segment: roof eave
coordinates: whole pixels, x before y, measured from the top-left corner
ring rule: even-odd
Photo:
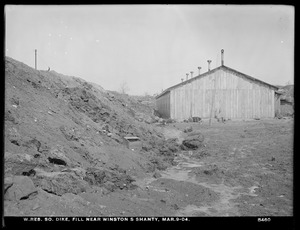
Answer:
[[[226,66],[224,66],[226,69],[227,67],[227,69],[242,75],[249,79],[253,81],[258,82],[262,84],[266,85],[275,89],[276,90],[280,89],[279,88],[275,86],[260,80],[256,78],[250,76],[246,74],[240,72],[234,69],[230,68]]]

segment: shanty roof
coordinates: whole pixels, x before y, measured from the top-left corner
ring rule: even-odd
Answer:
[[[156,96],[156,100],[157,99],[162,96],[171,91],[171,90],[181,86],[189,83],[197,79],[203,78],[204,77],[221,69],[228,70],[226,71],[231,71],[242,77],[243,77],[255,82],[260,83],[272,88],[277,91],[279,88],[273,85],[267,83],[255,78],[245,74],[233,69],[223,65],[224,66],[220,66],[210,71],[204,73],[188,80],[182,82],[173,86],[168,88],[158,95]]]

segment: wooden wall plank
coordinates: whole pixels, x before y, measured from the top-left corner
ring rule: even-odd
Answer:
[[[273,117],[272,114],[272,108],[273,110],[272,101],[272,90],[269,90],[269,100],[270,112],[269,117]]]
[[[239,94],[238,96],[238,90],[237,89],[233,90],[235,91],[235,104],[236,106],[235,111],[235,115],[237,119],[239,117],[238,110],[239,112],[238,105],[239,101],[238,103],[238,98]]]
[[[250,88],[246,90],[249,92],[247,92],[248,94],[248,118],[251,119],[252,115],[252,105],[251,94],[252,90],[251,89],[250,90],[251,86],[250,84]]]
[[[272,108],[271,117],[275,117],[275,94],[273,89],[271,92],[271,104]]]
[[[260,90],[261,96],[260,98],[261,102],[261,118],[264,118],[265,111],[263,110],[265,110],[265,106],[263,105],[265,105],[264,101],[265,97],[264,93],[264,89],[262,89]]]
[[[233,91],[234,90],[230,89],[230,103],[231,101],[230,107],[231,109],[230,114],[230,118],[233,118],[233,110],[234,104]]]
[[[239,99],[238,101],[239,97],[238,89],[235,90],[236,96],[236,117],[239,118],[240,117],[239,110]]]
[[[260,87],[257,92],[258,92],[257,97],[257,104],[258,118],[261,118],[261,97],[260,99],[261,95],[261,92]]]
[[[254,91],[252,88],[250,91],[250,97],[251,103],[250,101],[251,105],[251,118],[254,118],[254,98],[253,97]]]
[[[274,105],[273,98],[274,98],[273,94],[273,90],[270,90],[270,109],[271,107],[270,112],[270,117],[274,118],[272,117],[274,117],[273,113]]]

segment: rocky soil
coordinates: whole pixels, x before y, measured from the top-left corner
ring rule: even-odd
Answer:
[[[4,211],[6,216],[291,216],[293,212],[293,118],[264,120],[215,122],[210,127],[207,120],[200,123],[155,123],[158,119],[154,115],[153,109],[149,103],[142,103],[141,99],[106,91],[98,85],[86,82],[79,78],[65,76],[52,71],[37,71],[13,59],[6,57],[5,62],[5,140]],[[142,142],[140,148],[133,149],[127,147],[124,136],[138,136]]]
[[[22,63],[6,56],[5,64],[5,195],[6,215],[22,215],[22,209],[18,212],[13,211],[20,200],[38,199],[42,194],[62,197],[66,194],[76,195],[87,192],[101,191],[104,195],[119,190],[131,190],[137,187],[132,183],[138,178],[142,178],[155,171],[164,169],[173,164],[176,148],[165,139],[162,133],[158,132],[151,124],[155,118],[149,107],[142,104],[136,99],[106,91],[98,85],[89,83],[79,78],[67,76],[51,71],[37,71]],[[137,150],[127,148],[125,136],[138,136],[142,143],[141,149]]]

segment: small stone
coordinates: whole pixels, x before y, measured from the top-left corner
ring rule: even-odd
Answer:
[[[35,204],[32,209],[32,210],[36,210],[36,209],[40,208],[39,204]]]
[[[155,172],[153,175],[154,178],[158,178],[162,177],[162,176],[159,172]]]
[[[192,130],[194,129],[190,126],[184,129],[185,134],[186,133],[194,131]]]
[[[24,154],[24,157],[27,161],[31,161],[32,160],[32,156],[28,154]]]
[[[180,209],[178,208],[180,207],[176,204],[173,204],[172,207],[176,210]]]

